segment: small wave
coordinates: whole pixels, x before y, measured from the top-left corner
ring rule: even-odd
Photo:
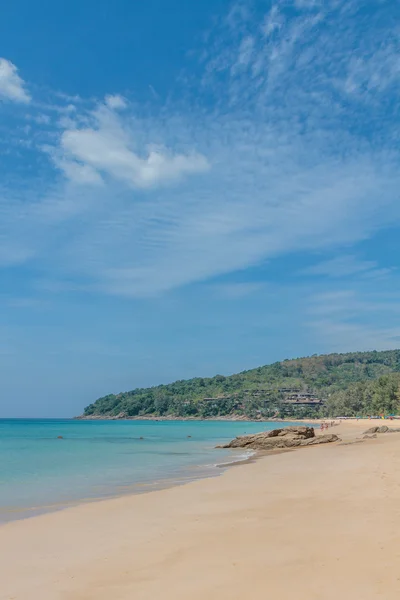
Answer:
[[[225,467],[248,460],[257,453],[256,452],[255,450],[249,450],[245,452],[237,455],[236,455],[230,459],[229,459],[224,462],[214,463],[213,467],[221,468]]]

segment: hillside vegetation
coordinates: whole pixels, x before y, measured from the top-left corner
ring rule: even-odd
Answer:
[[[276,416],[306,417],[311,416],[351,416],[371,414],[394,414],[399,412],[400,388],[400,350],[324,355],[283,361],[228,376],[218,375],[211,378],[195,378],[149,388],[138,388],[128,392],[104,396],[85,408],[84,417],[137,417],[142,416],[209,417],[241,415],[253,418]],[[287,399],[291,389],[312,393],[325,402],[315,406],[292,406]]]

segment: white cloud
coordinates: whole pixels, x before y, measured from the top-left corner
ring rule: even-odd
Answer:
[[[145,144],[140,152],[132,150],[138,145],[133,133],[129,132],[129,121],[125,122],[123,126],[116,116],[112,115],[105,109],[101,109],[94,114],[95,126],[88,128],[70,128],[62,133],[59,150],[56,156],[56,164],[63,169],[66,175],[76,181],[84,171],[86,184],[91,179],[94,183],[98,183],[103,173],[117,180],[137,188],[150,188],[178,180],[187,175],[204,172],[210,167],[206,157],[194,151],[190,151],[184,154],[173,151],[163,146],[149,143]]]
[[[21,77],[19,76],[17,67],[11,62],[4,58],[0,58],[0,97],[11,101],[25,103],[29,103],[31,99],[25,88],[25,84]]]
[[[54,154],[53,159],[56,165],[65,173],[66,177],[77,184],[90,185],[98,185],[103,183],[103,179],[97,170],[87,164],[83,164],[76,161],[59,158]]]
[[[127,108],[128,104],[126,100],[121,95],[115,94],[117,95],[106,95],[105,99],[105,103],[109,108],[117,110],[119,109],[123,109]]]

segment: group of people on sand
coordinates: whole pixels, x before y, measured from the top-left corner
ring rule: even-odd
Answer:
[[[330,427],[334,427],[332,426],[336,425],[335,421],[329,421],[325,422],[321,422],[320,426],[321,430],[322,432]]]

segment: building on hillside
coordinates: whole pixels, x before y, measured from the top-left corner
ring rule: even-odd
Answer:
[[[293,406],[299,406],[317,408],[321,407],[325,401],[311,394],[293,394],[288,396],[283,400],[283,404]]]

